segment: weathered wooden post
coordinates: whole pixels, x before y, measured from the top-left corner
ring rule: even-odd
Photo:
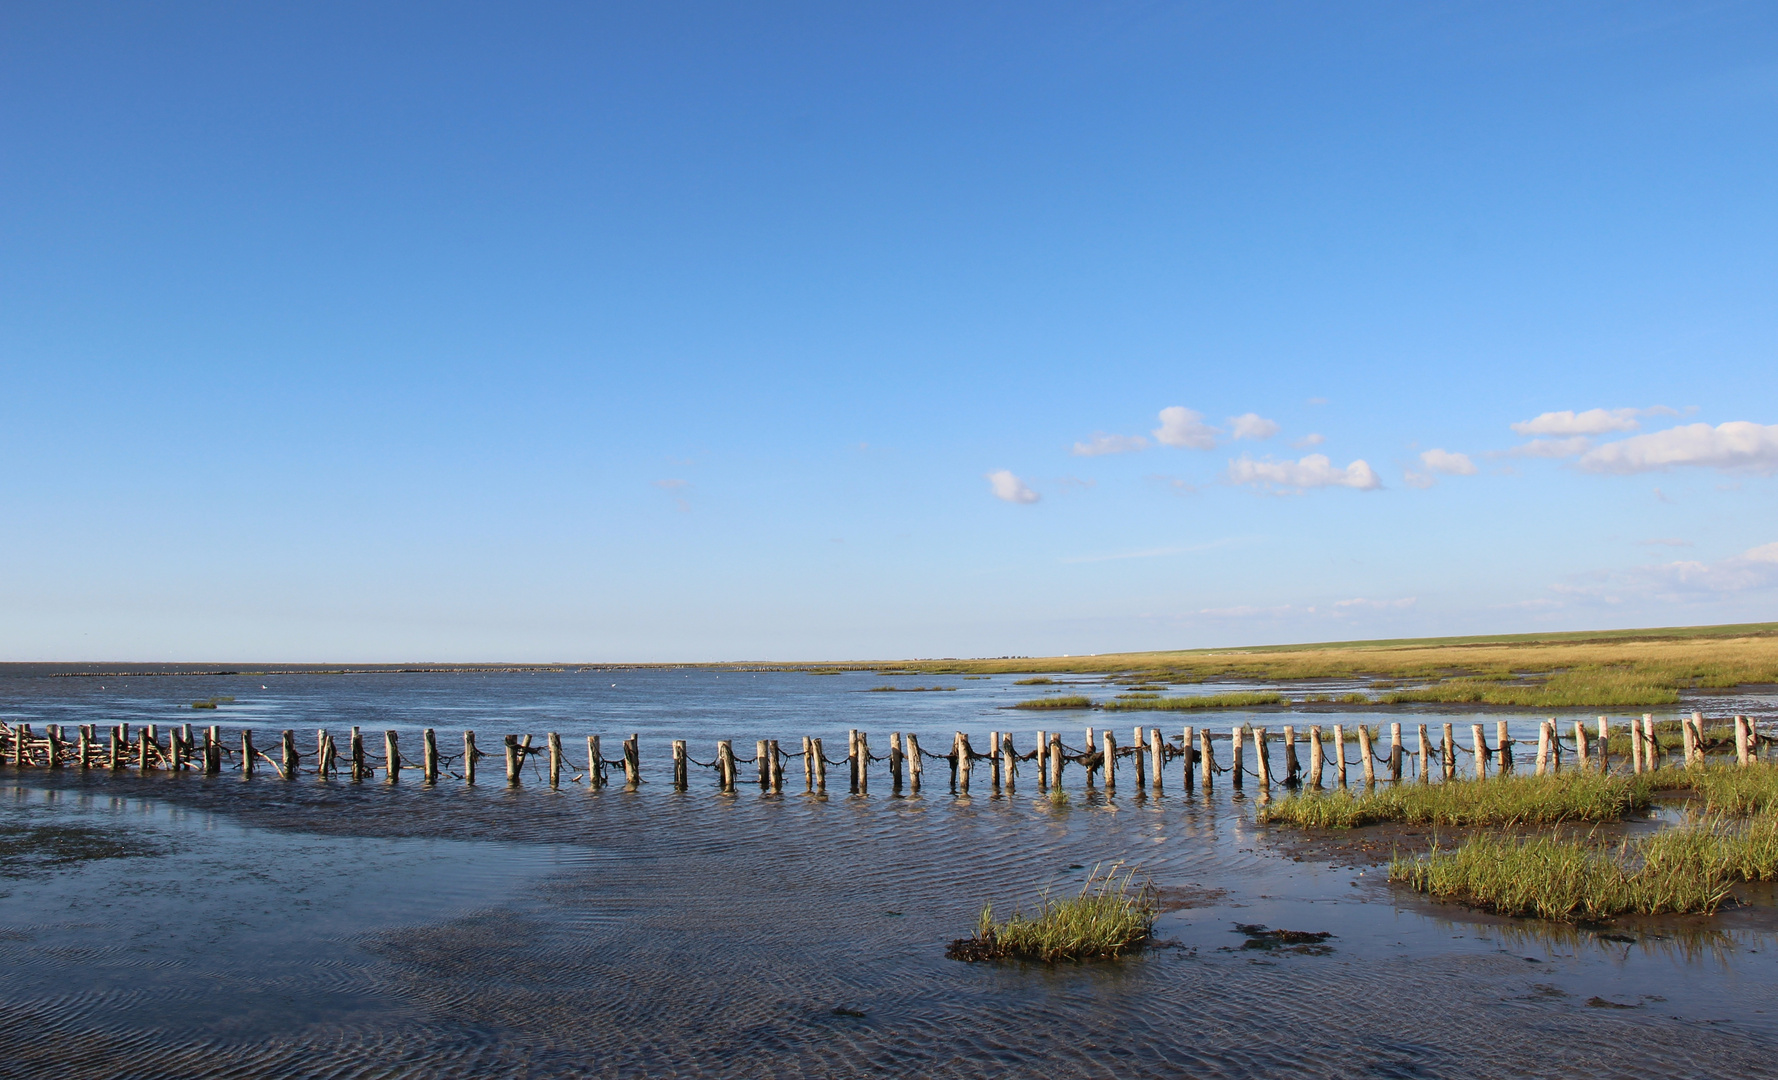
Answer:
[[[1010,793],[1016,789],[1015,777],[1017,756],[1011,732],[1001,733],[1001,756],[1002,770],[1005,790]]]
[[[368,773],[366,759],[361,730],[358,726],[353,726],[350,733],[349,744],[349,751],[351,762],[351,779],[358,781],[365,779]]]
[[[1457,744],[1456,735],[1451,724],[1445,724],[1445,744],[1438,749],[1438,762],[1446,780],[1457,780]]]
[[[1390,726],[1391,745],[1389,759],[1390,778],[1392,782],[1398,782],[1402,779],[1403,752],[1401,724],[1393,721]]]
[[[1133,729],[1133,738],[1131,746],[1133,783],[1136,795],[1142,794],[1146,786],[1144,755],[1144,741],[1141,728],[1137,727]]]
[[[1472,755],[1476,771],[1476,779],[1485,778],[1489,754],[1483,738],[1483,726],[1479,724],[1472,724]]]
[[[1322,729],[1320,725],[1312,725],[1309,732],[1310,752],[1310,763],[1309,772],[1311,786],[1318,791],[1323,788],[1323,776],[1325,760]]]
[[[317,730],[317,741],[316,766],[318,778],[325,779],[328,773],[329,763],[328,753],[329,737],[325,728]]]
[[[403,766],[399,749],[397,731],[390,729],[385,730],[385,757],[386,783],[397,783]]]
[[[1504,720],[1496,721],[1497,751],[1499,756],[1498,771],[1503,776],[1511,774],[1514,770],[1513,749],[1513,742],[1509,736],[1508,729],[1508,722]]]
[[[472,730],[465,729],[463,735],[464,749],[463,758],[464,780],[467,785],[472,786],[476,785],[476,772],[477,760],[481,756],[476,747],[475,736]]]
[[[900,731],[892,731],[890,736],[888,761],[891,783],[891,790],[893,794],[900,794],[903,787],[903,764],[902,737]]]
[[[241,731],[242,755],[242,769],[243,779],[250,779],[256,767],[256,755],[252,743],[252,730],[244,727]]]
[[[1420,783],[1428,783],[1430,779],[1430,751],[1428,735],[1428,726],[1420,723],[1417,727],[1417,775]]]
[[[1163,776],[1166,748],[1159,728],[1150,728],[1149,733],[1149,747],[1151,770],[1151,786],[1154,793],[1159,794],[1163,792]],[[1187,756],[1189,760],[1189,743]]]
[[[299,765],[299,760],[296,748],[294,731],[287,729],[281,732],[281,755],[280,774],[282,779],[287,780],[294,779]]]
[[[858,745],[860,753],[858,778],[859,784],[858,790],[860,794],[868,794],[870,754],[868,739],[868,732],[860,729],[858,737]]]
[[[1063,790],[1063,778],[1066,759],[1062,744],[1062,735],[1058,732],[1050,732],[1049,737],[1050,741],[1051,789],[1058,791]]]
[[[1300,784],[1300,770],[1296,748],[1296,731],[1294,726],[1286,724],[1283,728],[1285,786],[1294,788]]]
[[[1002,787],[1002,756],[1000,750],[1000,732],[992,731],[989,736],[988,753],[991,790],[998,792]]]
[[[188,723],[181,725],[180,734],[181,751],[176,768],[183,769],[189,768],[191,753],[195,746],[195,740],[193,726]]]
[[[1360,724],[1358,728],[1359,751],[1361,758],[1363,779],[1367,786],[1375,784],[1375,760],[1370,731],[1368,725]]]
[[[1662,754],[1656,735],[1653,714],[1645,713],[1642,718],[1644,761],[1645,771],[1652,771],[1659,767]]]
[[[1557,717],[1549,717],[1547,721],[1549,732],[1551,751],[1551,773],[1559,773],[1561,768],[1561,748]]]
[[[78,747],[79,765],[83,772],[91,767],[91,749],[93,740],[92,735],[93,729],[92,725],[79,725]]]
[[[922,754],[918,744],[917,735],[907,732],[904,736],[904,742],[909,764],[910,786],[911,791],[918,793],[921,789],[923,774],[923,765]]]
[[[138,771],[144,774],[154,767],[154,758],[158,756],[159,749],[156,725],[145,725],[138,744]],[[30,737],[30,725],[20,725],[24,735],[20,743],[28,742]]]
[[[1334,745],[1335,767],[1338,785],[1344,788],[1347,784],[1347,777],[1344,733],[1342,724],[1335,724],[1333,728],[1332,740]]]
[[[61,741],[60,725],[47,725],[46,734],[48,759],[47,766],[52,769],[58,769],[61,765]]]
[[[783,766],[778,739],[769,740],[768,749],[769,759],[771,763],[770,789],[773,794],[781,794],[783,789]]]
[[[755,761],[757,768],[757,781],[762,792],[769,790],[771,772],[767,740],[761,739],[756,741],[756,750]]]
[[[602,755],[601,736],[589,734],[586,738],[588,765],[589,791],[597,790],[605,786],[607,779],[605,763]]]
[[[1629,738],[1632,774],[1641,774],[1644,770],[1644,753],[1640,725],[1633,716],[1629,723]]]
[[[1211,791],[1214,780],[1215,763],[1214,762],[1212,732],[1208,726],[1198,731],[1199,747],[1199,760],[1203,785],[1207,794]]]
[[[969,791],[973,768],[973,763],[976,755],[970,743],[967,733],[958,732],[958,757],[960,761],[961,779],[961,790],[966,793]]]
[[[1268,791],[1272,783],[1272,772],[1269,754],[1268,729],[1262,726],[1253,728],[1256,768],[1261,789]]]
[[[1576,767],[1582,771],[1588,771],[1590,767],[1590,758],[1587,733],[1584,721],[1576,720],[1573,727],[1576,746]]]
[[[1599,769],[1602,775],[1609,773],[1609,750],[1610,722],[1608,716],[1599,716],[1598,721],[1598,745]]]
[[[552,789],[559,788],[563,753],[559,733],[549,731],[546,735],[546,741],[548,780],[549,785]]]
[[[719,740],[717,744],[717,764],[719,784],[719,790],[725,793],[733,792],[737,781],[736,766],[731,740]]]
[[[1749,753],[1749,734],[1746,716],[1737,714],[1734,719],[1735,723],[1736,757],[1738,766],[1745,767],[1751,764]]]
[[[1548,720],[1540,722],[1538,748],[1536,762],[1536,775],[1542,776],[1548,774],[1551,736],[1551,725]]]
[[[1035,756],[1034,761],[1038,778],[1039,792],[1048,792],[1050,776],[1048,732],[1040,729],[1036,734]]]
[[[424,783],[435,786],[439,778],[440,762],[435,729],[428,727],[422,731],[422,767]],[[560,748],[558,743],[557,749],[558,753]]]
[[[1106,729],[1103,733],[1103,766],[1104,786],[1108,795],[1115,790],[1116,782],[1116,758],[1117,748],[1114,735],[1110,729]]]
[[[683,791],[688,789],[688,763],[687,744],[685,740],[672,740],[673,786],[675,790]]]
[[[825,793],[826,775],[826,761],[824,753],[822,740],[818,737],[811,740],[815,764],[816,790],[820,793]]]
[[[114,771],[122,769],[127,759],[127,749],[120,725],[113,725],[110,733],[107,766]]]
[[[1244,786],[1243,767],[1243,741],[1244,731],[1241,725],[1236,725],[1232,728],[1231,735],[1232,746],[1231,751],[1232,762],[1231,767],[1232,786],[1239,791]]]
[[[811,794],[815,791],[815,769],[813,741],[810,736],[806,735],[802,737],[803,751],[803,761],[805,776],[805,792]]]
[[[1094,728],[1088,727],[1085,732],[1085,739],[1082,757],[1084,766],[1086,770],[1085,783],[1086,788],[1090,790],[1094,788],[1096,777],[1099,767],[1098,761],[1099,755],[1098,750],[1099,746]]]
[[[639,733],[633,733],[623,744],[623,758],[626,782],[626,786],[632,790],[638,788],[641,782],[640,767]]]
[[[1196,739],[1193,726],[1187,725],[1182,727],[1182,787],[1188,793],[1193,792],[1194,770],[1194,760],[1196,756]]]
[[[512,734],[503,735],[506,779],[509,786],[520,784],[520,770],[521,762],[518,738]]]
[[[318,763],[317,770],[319,779],[327,779],[336,771],[337,748],[335,740],[331,734],[323,731],[320,737],[320,744],[318,748]]]

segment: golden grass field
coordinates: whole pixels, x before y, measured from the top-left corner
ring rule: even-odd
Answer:
[[[1677,702],[1681,690],[1778,683],[1778,622],[1722,626],[1482,637],[1370,641],[1038,658],[918,661],[870,666],[880,672],[967,674],[1016,673],[1081,673],[1126,675],[1148,683],[1200,682],[1209,679],[1245,679],[1275,682],[1337,678],[1368,679],[1374,703],[1447,702],[1533,707],[1662,705]]]

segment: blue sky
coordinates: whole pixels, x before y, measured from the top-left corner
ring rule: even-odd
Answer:
[[[1778,619],[1778,11],[1760,4],[115,5],[8,3],[0,33],[0,659],[635,660],[1045,654],[1392,636]]]

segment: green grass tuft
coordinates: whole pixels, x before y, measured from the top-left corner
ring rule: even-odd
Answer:
[[[1458,826],[1551,824],[1567,821],[1609,822],[1647,809],[1655,786],[1641,777],[1603,776],[1595,772],[1569,771],[1554,775],[1452,780],[1435,784],[1402,784],[1358,794],[1345,790],[1305,793],[1264,806],[1258,814],[1262,822],[1326,828],[1346,828],[1385,822]]]
[[[1088,709],[1093,707],[1093,701],[1082,695],[1064,695],[1066,696],[1047,697],[1019,702],[1011,707],[1020,709]]]
[[[1287,704],[1283,694],[1271,691],[1241,691],[1208,695],[1166,698],[1148,695],[1124,695],[1105,703],[1102,708],[1113,711],[1138,710],[1159,710],[1172,711],[1248,707]]]
[[[1056,683],[1057,680],[1047,677],[1040,676],[1015,680],[1014,685],[1050,685]]]
[[[1096,866],[1078,895],[1060,899],[1051,898],[1047,890],[1040,898],[1036,912],[1029,916],[1017,911],[1003,922],[995,922],[991,903],[984,905],[974,937],[954,941],[947,953],[950,958],[970,961],[1014,958],[1055,962],[1113,958],[1149,939],[1158,908],[1153,889],[1145,883],[1137,885],[1133,870],[1119,874],[1116,864],[1102,876]]]

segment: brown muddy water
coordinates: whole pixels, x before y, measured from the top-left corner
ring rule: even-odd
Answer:
[[[1763,904],[1714,918],[1592,931],[1473,916],[1392,891],[1366,859],[1316,852],[1253,823],[1253,804],[1222,785],[1188,795],[1171,774],[1163,797],[1086,794],[1072,769],[1070,806],[1055,809],[1025,780],[1015,794],[954,796],[939,782],[917,797],[893,797],[880,770],[871,796],[719,794],[706,774],[681,794],[659,779],[641,789],[364,782],[0,770],[0,1077],[1078,1076],[1597,1077],[1778,1076],[1778,942]],[[1024,693],[1007,679],[960,683],[957,693],[868,694],[881,676],[684,677],[684,672],[570,672],[549,676],[252,676],[109,681],[18,675],[0,681],[7,721],[249,724],[259,729],[430,726],[488,732],[643,734],[644,753],[663,763],[668,738],[689,737],[700,760],[715,737],[796,739],[807,730],[843,747],[845,727],[915,731],[942,747],[950,732],[1065,725],[997,711]],[[970,929],[984,899],[1002,910],[1118,858],[1140,867],[1164,892],[1158,947],[1113,963],[1071,966],[950,962],[944,947]],[[238,701],[194,716],[188,702],[220,694]],[[1318,942],[1273,934],[1277,929],[1334,936]]]

